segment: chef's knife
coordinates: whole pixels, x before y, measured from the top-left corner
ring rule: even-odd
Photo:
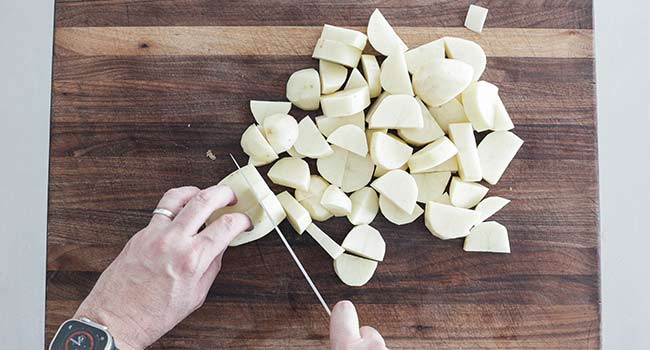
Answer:
[[[331,311],[329,307],[323,298],[315,285],[303,266],[291,247],[283,234],[277,225],[275,225],[275,230],[292,257],[294,261],[299,268],[306,280],[309,285],[322,305],[328,315],[331,316]],[[242,177],[248,186],[258,202],[262,208],[267,218],[270,222],[274,223],[274,221],[267,209],[263,204],[260,198],[257,197],[257,193],[254,191],[250,182],[246,176],[243,171],[239,171]],[[238,170],[241,170],[241,168],[236,160],[232,154],[229,155],[235,164]]]

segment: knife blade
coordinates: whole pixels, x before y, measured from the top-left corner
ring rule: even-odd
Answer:
[[[296,264],[302,273],[304,277],[328,315],[331,316],[331,311],[328,305],[325,301],[317,288],[310,277],[283,234],[277,225],[274,225],[275,230]],[[239,171],[242,177],[251,190],[251,191],[262,208],[267,218],[270,222],[274,223],[274,221],[267,209],[262,203],[261,199],[257,197],[257,193],[253,191],[251,183],[243,172]],[[240,166],[232,154],[229,155],[235,164],[238,170],[242,170]]]

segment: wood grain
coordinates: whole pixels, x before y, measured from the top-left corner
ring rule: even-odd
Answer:
[[[219,26],[208,27],[85,27],[59,28],[55,30],[55,48],[59,55],[216,55],[310,55],[321,32],[323,26],[301,27],[275,26],[271,27],[244,26],[228,27]],[[416,47],[443,36],[455,36],[474,40],[482,46],[489,57],[593,57],[593,39],[591,30],[577,29],[492,28],[487,28],[480,34],[469,32],[466,28],[436,27],[395,27],[396,31],[409,46]],[[358,30],[365,31],[365,27],[349,27]]]
[[[115,26],[208,26],[212,25],[231,26],[272,26],[279,25],[302,26],[319,26],[325,23],[342,26],[365,26],[374,8],[379,8],[394,26],[410,26],[448,27],[463,24],[469,4],[477,4],[489,8],[489,16],[486,23],[487,27],[517,27],[524,23],[530,28],[565,28],[592,29],[591,0],[555,0],[533,1],[524,0],[492,1],[450,0],[433,2],[428,0],[409,1],[406,7],[402,0],[371,0],[347,1],[306,0],[298,2],[286,0],[250,1],[170,0],[113,0],[93,1],[63,0],[56,3],[57,27]]]
[[[152,208],[166,189],[184,185],[210,186],[234,169],[224,154],[233,153],[243,162],[238,136],[253,120],[248,109],[249,99],[284,99],[286,79],[295,70],[318,65],[310,56],[323,22],[364,30],[371,9],[378,6],[411,48],[447,34],[478,41],[489,55],[484,79],[496,84],[524,145],[498,185],[490,187],[490,193],[513,201],[493,218],[508,227],[512,250],[510,255],[470,254],[462,251],[462,240],[443,241],[433,238],[420,221],[397,228],[379,215],[373,223],[387,241],[387,256],[368,285],[360,289],[343,286],[334,274],[330,258],[307,236],[295,235],[286,221],[280,226],[329,303],[348,298],[357,304],[363,323],[378,327],[391,349],[596,349],[600,348],[598,194],[592,15],[590,0],[482,0],[477,3],[490,9],[484,34],[474,34],[460,27],[470,1],[372,0],[329,2],[322,0],[291,1],[129,0],[76,1],[57,0],[53,76],[48,236],[46,333],[48,340],[61,322],[70,317],[102,272],[133,234],[146,225]],[[327,319],[278,238],[270,236],[226,252],[223,270],[203,306],[154,345],[152,349],[323,349],[327,347]],[[319,225],[339,242],[352,226],[343,217]],[[204,155],[209,148],[218,156],[213,162]],[[293,108],[292,115],[301,118],[308,114]]]

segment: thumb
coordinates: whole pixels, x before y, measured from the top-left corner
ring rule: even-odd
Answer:
[[[339,349],[340,345],[347,344],[361,339],[358,317],[355,307],[350,301],[341,301],[337,303],[332,311],[330,322],[330,341],[333,350]]]

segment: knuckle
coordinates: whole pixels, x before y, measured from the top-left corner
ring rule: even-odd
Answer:
[[[225,214],[221,216],[220,220],[220,224],[224,230],[229,231],[233,230],[237,222],[237,218],[236,215],[232,214]]]
[[[201,205],[205,205],[210,203],[212,198],[212,197],[209,191],[205,190],[200,190],[195,197],[196,202]]]
[[[183,275],[192,276],[196,275],[198,272],[198,260],[196,255],[193,250],[190,250],[190,253],[181,255],[178,258],[178,266],[180,271]]]

